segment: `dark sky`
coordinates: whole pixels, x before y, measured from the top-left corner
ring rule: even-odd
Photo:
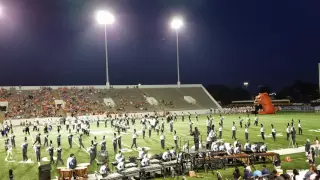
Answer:
[[[241,85],[243,81],[249,81],[251,88],[261,84],[269,85],[274,89],[290,84],[297,79],[316,83],[318,78],[317,71],[317,64],[320,58],[320,1],[312,0],[308,1],[296,0],[270,0],[266,1],[254,0],[243,1],[237,0],[116,0],[112,1],[101,0],[2,0],[0,3],[4,10],[0,19],[0,85],[48,85],[105,84],[105,69],[104,28],[95,21],[95,14],[97,10],[105,9],[113,13],[117,22],[108,28],[108,49],[111,84],[176,84],[176,59],[175,32],[169,28],[169,21],[175,15],[182,15],[185,21],[185,26],[180,33],[180,45],[181,79],[182,83],[222,84],[234,86]]]

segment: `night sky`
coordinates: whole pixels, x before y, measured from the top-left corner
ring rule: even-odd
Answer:
[[[173,84],[177,82],[176,67],[176,55],[175,32],[170,28],[169,23],[173,16],[178,15],[183,16],[185,26],[179,33],[180,46],[180,57],[181,83],[222,84],[233,86],[241,86],[244,81],[249,81],[251,87],[255,87],[261,84],[269,85],[275,90],[292,83],[297,79],[316,83],[318,78],[317,65],[320,58],[320,1],[310,1],[292,0],[288,1],[270,0],[266,1],[254,0],[249,1],[231,0],[117,0],[111,1],[101,0],[1,0],[0,5],[4,9],[0,18],[0,85],[92,85],[105,84],[105,67],[104,26],[97,23],[95,17],[97,10],[107,10],[114,14],[116,23],[108,27],[108,45],[110,80],[111,85],[126,84]]]

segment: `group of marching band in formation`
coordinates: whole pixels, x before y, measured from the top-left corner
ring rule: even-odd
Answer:
[[[77,134],[78,144],[79,148],[85,148],[82,142],[82,135],[90,136],[90,123],[93,119],[85,118],[70,117],[66,119],[63,118],[56,122],[56,127],[58,135],[56,137],[57,145],[55,149],[52,140],[49,140],[50,132],[53,131],[52,121],[49,120],[45,122],[43,127],[44,135],[44,142],[42,146],[41,141],[41,134],[39,128],[39,121],[35,120],[33,123],[33,131],[36,131],[37,133],[33,146],[35,151],[37,163],[41,161],[41,146],[45,147],[50,157],[50,164],[56,163],[53,157],[55,151],[57,154],[56,166],[60,161],[64,165],[62,158],[61,130],[63,124],[69,133],[67,137],[70,149],[74,141],[72,131]],[[237,138],[237,129],[235,121],[231,127],[232,135],[232,139],[236,140],[232,144],[222,141],[224,123],[224,117],[220,115],[217,129],[214,124],[214,118],[211,113],[207,118],[206,122],[207,132],[206,148],[213,151],[225,151],[229,154],[240,153],[241,150],[257,152],[264,152],[268,149],[265,144],[259,147],[255,144],[249,144],[249,129],[251,125],[249,113],[245,122],[240,116],[238,121],[240,128],[244,128],[244,134],[247,142],[242,147]],[[142,138],[146,139],[146,131],[150,139],[154,130],[159,137],[161,147],[164,151],[162,159],[165,160],[170,156],[176,156],[175,148],[178,148],[178,136],[176,130],[174,130],[174,122],[178,120],[178,115],[174,113],[166,116],[166,122],[169,126],[169,130],[173,135],[173,141],[175,146],[171,150],[166,149],[164,132],[165,128],[165,121],[162,117],[161,121],[156,114],[152,116],[150,115],[142,116],[140,121],[142,128]],[[122,146],[121,137],[121,132],[127,132],[131,125],[135,125],[137,116],[123,115],[121,116],[107,116],[102,120],[96,119],[97,127],[100,127],[100,122],[104,122],[106,128],[109,122],[116,133],[113,133],[112,144],[115,155],[117,152],[116,159],[118,162],[118,169],[121,169],[124,158],[121,153]],[[8,120],[3,125],[1,130],[2,136],[5,136],[5,149],[7,153],[6,160],[13,160],[12,153],[12,149],[16,147],[12,124],[8,125]],[[194,137],[194,150],[198,151],[201,145],[199,137],[200,133],[197,127],[193,128],[192,118],[199,121],[199,116],[196,112],[194,116],[190,113],[185,114],[180,114],[182,123],[187,115],[189,123],[189,134]],[[97,156],[97,146],[100,145],[102,152],[106,151],[106,138],[104,135],[100,143],[95,135],[90,147],[87,150],[90,156],[90,164],[93,163]],[[295,146],[296,128],[293,119],[286,129],[287,136],[287,140],[291,140]],[[28,159],[28,146],[27,137],[25,137],[24,142],[21,146],[22,150],[22,161],[27,163]],[[137,143],[138,134],[135,128],[132,134],[132,143],[131,148],[138,148]],[[147,163],[146,150],[142,149],[139,153],[139,158],[146,159],[141,162]],[[26,122],[23,132],[27,135],[30,135],[30,123]],[[265,140],[265,129],[263,124],[260,124],[260,132],[262,140]],[[273,140],[276,141],[276,130],[273,124],[271,124],[271,132]],[[255,114],[253,126],[259,126],[259,118]],[[74,161],[75,157],[70,155],[67,161],[67,166]],[[298,133],[302,135],[302,128],[300,120],[298,120]],[[185,151],[190,149],[186,143],[181,149]]]

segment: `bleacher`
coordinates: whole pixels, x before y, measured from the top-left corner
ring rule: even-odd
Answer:
[[[14,118],[18,117],[22,118],[39,117],[51,117],[69,113],[80,115],[91,114],[101,114],[107,112],[118,112],[122,113],[132,112],[137,113],[142,112],[163,111],[189,110],[220,109],[220,105],[206,92],[202,85],[180,85],[179,87],[176,85],[147,85],[143,86],[114,86],[110,89],[106,89],[105,86],[94,86],[60,87],[56,86],[44,87],[0,87],[0,100],[4,101],[8,101],[8,116]],[[55,106],[55,104],[56,99],[65,102],[64,108]],[[113,100],[114,106],[108,106],[104,101],[105,98],[109,98]],[[148,103],[147,97],[152,97],[153,101],[157,101],[157,105]]]

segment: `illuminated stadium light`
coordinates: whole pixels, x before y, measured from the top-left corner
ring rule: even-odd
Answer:
[[[183,22],[182,19],[178,18],[174,18],[171,23],[171,27],[174,29],[178,30],[179,29],[183,26]]]
[[[248,82],[244,82],[243,84],[246,88],[249,84]]]
[[[97,14],[96,18],[99,24],[113,24],[115,20],[114,16],[108,12],[106,11],[98,11]]]
[[[110,88],[109,73],[108,53],[107,46],[107,25],[113,24],[115,20],[114,16],[110,13],[106,11],[98,11],[96,15],[96,18],[99,24],[103,24],[104,26],[105,34],[104,32],[105,38],[105,47],[106,65],[106,85],[108,89]]]

